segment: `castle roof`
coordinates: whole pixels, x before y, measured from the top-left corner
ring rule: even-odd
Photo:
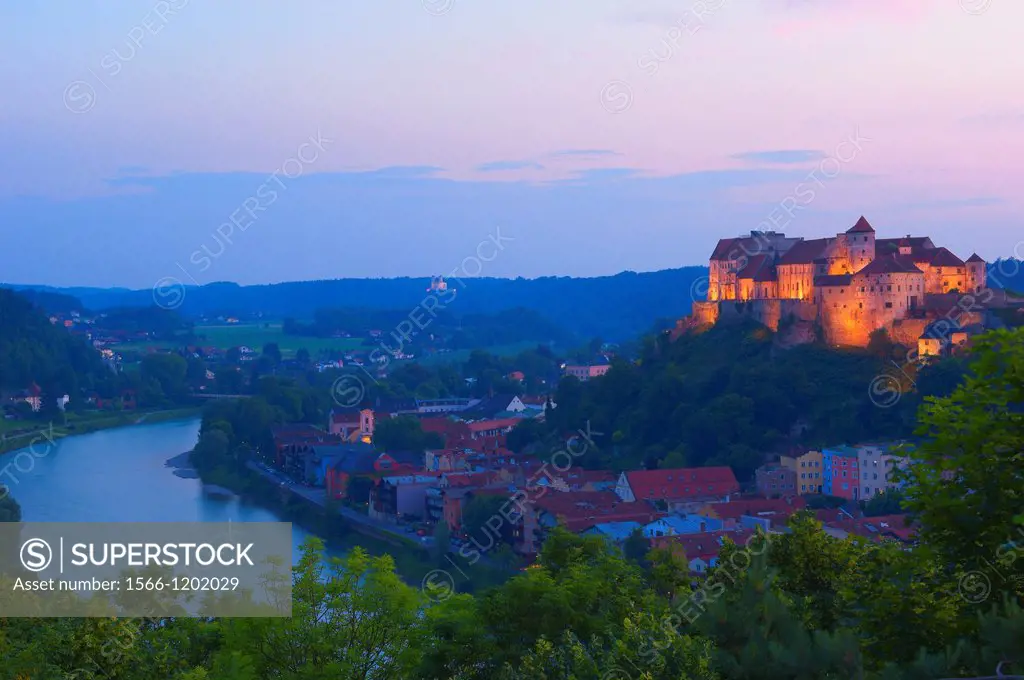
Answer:
[[[866,275],[900,273],[913,273],[922,274],[921,270],[917,267],[908,258],[895,255],[886,255],[877,258],[857,272],[857,275]]]
[[[742,279],[752,279],[756,281],[769,281],[774,280],[773,266],[773,258],[766,254],[751,256],[741,271],[737,274],[737,278]]]
[[[874,229],[862,215],[854,226],[849,229],[846,233],[874,233]]]
[[[965,263],[960,258],[944,247],[940,247],[931,254],[930,263],[933,266],[963,267]]]
[[[814,278],[814,285],[818,287],[841,286],[847,286],[852,284],[852,275],[848,274],[839,274],[837,275],[823,275]]]
[[[897,253],[901,247],[910,247],[912,256],[916,257],[925,255],[924,251],[929,251],[933,249],[934,245],[929,237],[913,237],[909,236],[898,238],[876,239],[876,255],[884,255],[892,253]]]
[[[986,261],[974,252],[968,259],[966,262],[971,263],[976,262],[980,262],[984,263]]]
[[[778,265],[810,264],[824,255],[831,240],[827,238],[807,240],[800,241],[793,245],[780,259]]]

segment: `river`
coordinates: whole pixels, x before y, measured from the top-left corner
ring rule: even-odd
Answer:
[[[41,439],[31,448],[0,455],[0,483],[6,483],[22,510],[23,522],[266,522],[287,521],[271,510],[239,500],[218,499],[204,494],[199,480],[179,478],[165,463],[170,458],[192,449],[198,438],[200,419],[192,419],[151,425],[137,425],[64,438],[52,443]],[[300,543],[311,534],[293,523],[294,560],[298,558]],[[342,556],[345,550],[334,545],[326,552],[332,556]]]

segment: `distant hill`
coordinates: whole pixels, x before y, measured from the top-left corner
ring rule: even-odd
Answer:
[[[702,299],[706,291],[707,267],[695,266],[644,273],[625,272],[612,276],[587,278],[553,277],[530,279],[467,278],[448,282],[459,291],[447,308],[455,315],[489,314],[520,308],[530,309],[582,340],[598,337],[610,342],[623,342],[690,313],[692,298]],[[413,309],[425,299],[430,277],[383,279],[343,279],[246,286],[230,283],[214,283],[199,287],[186,287],[182,305],[177,311],[186,317],[263,315],[267,317],[312,320],[317,310],[342,308],[380,310]],[[65,294],[78,299],[86,308],[101,311],[114,308],[152,306],[157,297],[152,290],[132,290],[121,288],[54,288],[42,286],[12,286],[21,289]],[[1024,263],[1008,258],[989,265],[991,285],[1024,292]]]
[[[699,282],[707,276],[706,267],[690,267],[645,273],[625,272],[613,276],[589,278],[547,277],[532,279],[465,278],[461,283],[453,278],[448,283],[458,291],[446,308],[455,315],[488,314],[519,308],[530,309],[582,339],[598,337],[610,342],[622,342],[650,330],[657,320],[673,320],[690,313],[693,289],[704,290]],[[313,319],[316,310],[336,308],[414,309],[424,300],[431,279],[426,278],[346,279],[243,286],[227,282],[186,288],[183,303],[177,311],[187,317],[256,314],[277,318]],[[76,296],[87,308],[100,311],[120,307],[153,305],[155,297],[152,290],[81,288],[60,289],[34,286],[24,287]]]

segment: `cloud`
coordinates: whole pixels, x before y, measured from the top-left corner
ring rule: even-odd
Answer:
[[[817,150],[772,150],[770,151],[752,151],[732,155],[731,158],[753,163],[786,164],[798,164],[821,160],[827,157],[823,151]]]
[[[482,164],[476,167],[476,170],[480,172],[492,172],[522,170],[543,170],[544,166],[534,161],[526,160],[516,161],[512,159],[507,161],[496,161]]]
[[[893,205],[893,209],[908,210],[927,210],[947,208],[961,208],[984,207],[1006,204],[1005,199],[997,197],[981,196],[975,197],[948,199],[938,199]]]
[[[550,152],[549,157],[574,157],[589,158],[601,156],[621,156],[621,153],[607,149],[568,149]]]

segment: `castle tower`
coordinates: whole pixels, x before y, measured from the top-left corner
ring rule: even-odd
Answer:
[[[987,263],[975,253],[966,261],[967,274],[968,292],[972,293],[977,292],[987,287]]]
[[[854,226],[849,229],[845,234],[847,242],[851,271],[856,272],[875,260],[875,230],[862,215]]]

